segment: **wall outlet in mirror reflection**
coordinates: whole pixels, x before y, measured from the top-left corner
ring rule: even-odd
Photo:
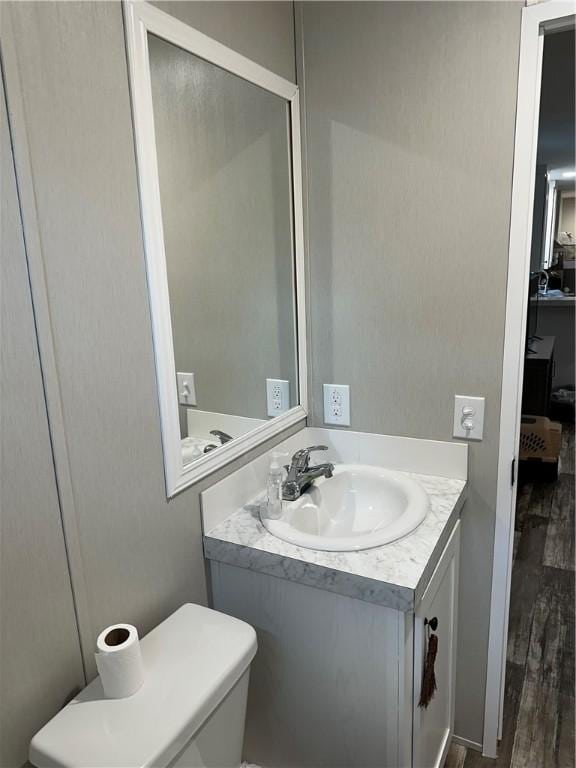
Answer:
[[[274,417],[290,409],[289,396],[289,380],[266,379],[267,409],[267,416]]]

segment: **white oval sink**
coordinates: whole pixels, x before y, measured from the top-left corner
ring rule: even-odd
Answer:
[[[428,496],[422,487],[415,481],[401,473],[373,466],[341,464],[335,467],[333,478],[320,478],[297,500],[292,502],[284,501],[282,518],[275,520],[263,518],[262,522],[270,533],[285,541],[301,547],[327,551],[351,551],[372,548],[391,542],[413,531],[424,519],[428,510]]]

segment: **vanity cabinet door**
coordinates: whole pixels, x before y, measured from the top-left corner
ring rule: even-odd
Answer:
[[[415,613],[414,638],[414,687],[413,710],[413,767],[418,768],[442,768],[453,735],[454,717],[455,667],[457,612],[460,525],[458,521]],[[434,668],[437,688],[427,708],[418,707],[427,652],[430,627],[425,625],[425,620],[437,619],[437,625],[435,633],[438,639],[438,647]]]

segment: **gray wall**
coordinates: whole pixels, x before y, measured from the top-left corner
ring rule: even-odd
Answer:
[[[266,378],[288,379],[292,384],[291,403],[295,404],[296,363],[294,338],[293,265],[289,128],[287,102],[157,37],[148,36],[163,223],[176,370],[195,373],[197,404],[200,409],[266,419]]]
[[[156,0],[153,4],[177,18],[290,81],[295,82],[294,25],[293,3],[282,0],[265,2],[260,0],[245,2],[241,0],[226,0],[215,2],[211,0],[188,1],[176,0]]]
[[[494,514],[502,340],[520,6],[506,3],[304,4],[310,200],[311,322],[314,423],[321,423],[321,385],[324,380],[351,383],[353,428],[450,440],[454,392],[487,396],[485,440],[471,449],[471,498],[464,513],[457,734],[481,740]],[[25,127],[15,135],[16,155],[30,151],[50,314],[42,320],[51,322],[73,493],[65,515],[76,520],[88,618],[83,633],[93,638],[102,626],[123,618],[146,631],[185,600],[206,601],[197,486],[165,502],[159,420],[138,201],[121,11],[118,2],[84,3],[19,3],[11,8],[18,52],[7,73],[7,93],[24,95]],[[163,3],[178,16],[284,76],[294,79],[292,9],[289,3]]]
[[[20,766],[26,760],[29,739],[84,681],[84,676],[56,484],[25,252],[2,82],[0,77],[0,168],[1,190],[0,228],[0,332],[0,633],[0,767]]]
[[[485,438],[471,447],[469,500],[463,513],[456,733],[478,743],[482,737],[496,487],[500,395],[516,93],[521,7],[520,3],[386,3],[303,3],[303,12],[308,171],[311,347],[313,424],[322,424],[322,382],[350,383],[352,429],[447,440],[452,436],[453,400],[455,393],[486,396]]]
[[[576,76],[574,64],[575,54],[575,30],[547,34],[544,39],[540,109],[539,116],[537,157],[539,163],[545,164],[551,169],[575,165],[576,141],[574,128],[576,93]]]
[[[63,421],[54,425],[56,444],[67,446],[66,462],[56,455],[59,474],[67,462],[72,489],[62,511],[78,538],[71,541],[77,600],[86,607],[81,625],[89,676],[95,672],[91,645],[102,626],[121,620],[135,623],[144,634],[186,600],[205,604],[207,597],[201,538],[199,492],[207,481],[166,502],[157,394],[141,228],[121,5],[117,2],[4,3],[13,21],[13,33],[3,24],[0,31],[9,105],[23,104],[14,139],[19,169],[28,155],[33,173],[21,181],[25,187],[23,215],[26,239],[38,234],[49,306],[37,321],[51,328],[57,379],[47,398],[61,404]],[[233,45],[236,33],[241,51],[288,77],[293,70],[294,48],[291,6],[273,3],[243,11],[243,3],[199,4],[197,26],[217,38],[220,21],[225,21],[221,41]],[[59,590],[66,602],[64,550],[53,573],[45,562],[38,566],[46,583]],[[44,717],[54,713],[62,701],[61,686],[42,689]],[[50,513],[47,496],[29,501],[35,524]],[[39,725],[24,707],[9,714],[29,731]],[[72,646],[66,654],[71,685],[77,678],[78,653]],[[40,622],[33,613],[23,616],[23,631],[37,634]],[[18,460],[28,467],[31,454],[23,448]],[[14,50],[8,57],[3,43],[9,33]],[[22,569],[30,568],[28,549],[19,561]],[[2,603],[2,624],[13,616]],[[61,668],[61,658],[54,654],[47,663]],[[37,212],[39,232],[33,232],[33,206]],[[196,9],[189,8],[191,23]]]

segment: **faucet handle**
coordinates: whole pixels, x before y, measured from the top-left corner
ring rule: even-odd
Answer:
[[[221,430],[215,429],[210,431],[210,434],[216,437],[220,440],[221,445],[223,445],[228,442],[229,442],[234,438]]]
[[[308,466],[310,454],[315,451],[327,451],[329,446],[321,445],[313,446],[298,450],[292,457],[292,464],[301,469],[306,469]]]

